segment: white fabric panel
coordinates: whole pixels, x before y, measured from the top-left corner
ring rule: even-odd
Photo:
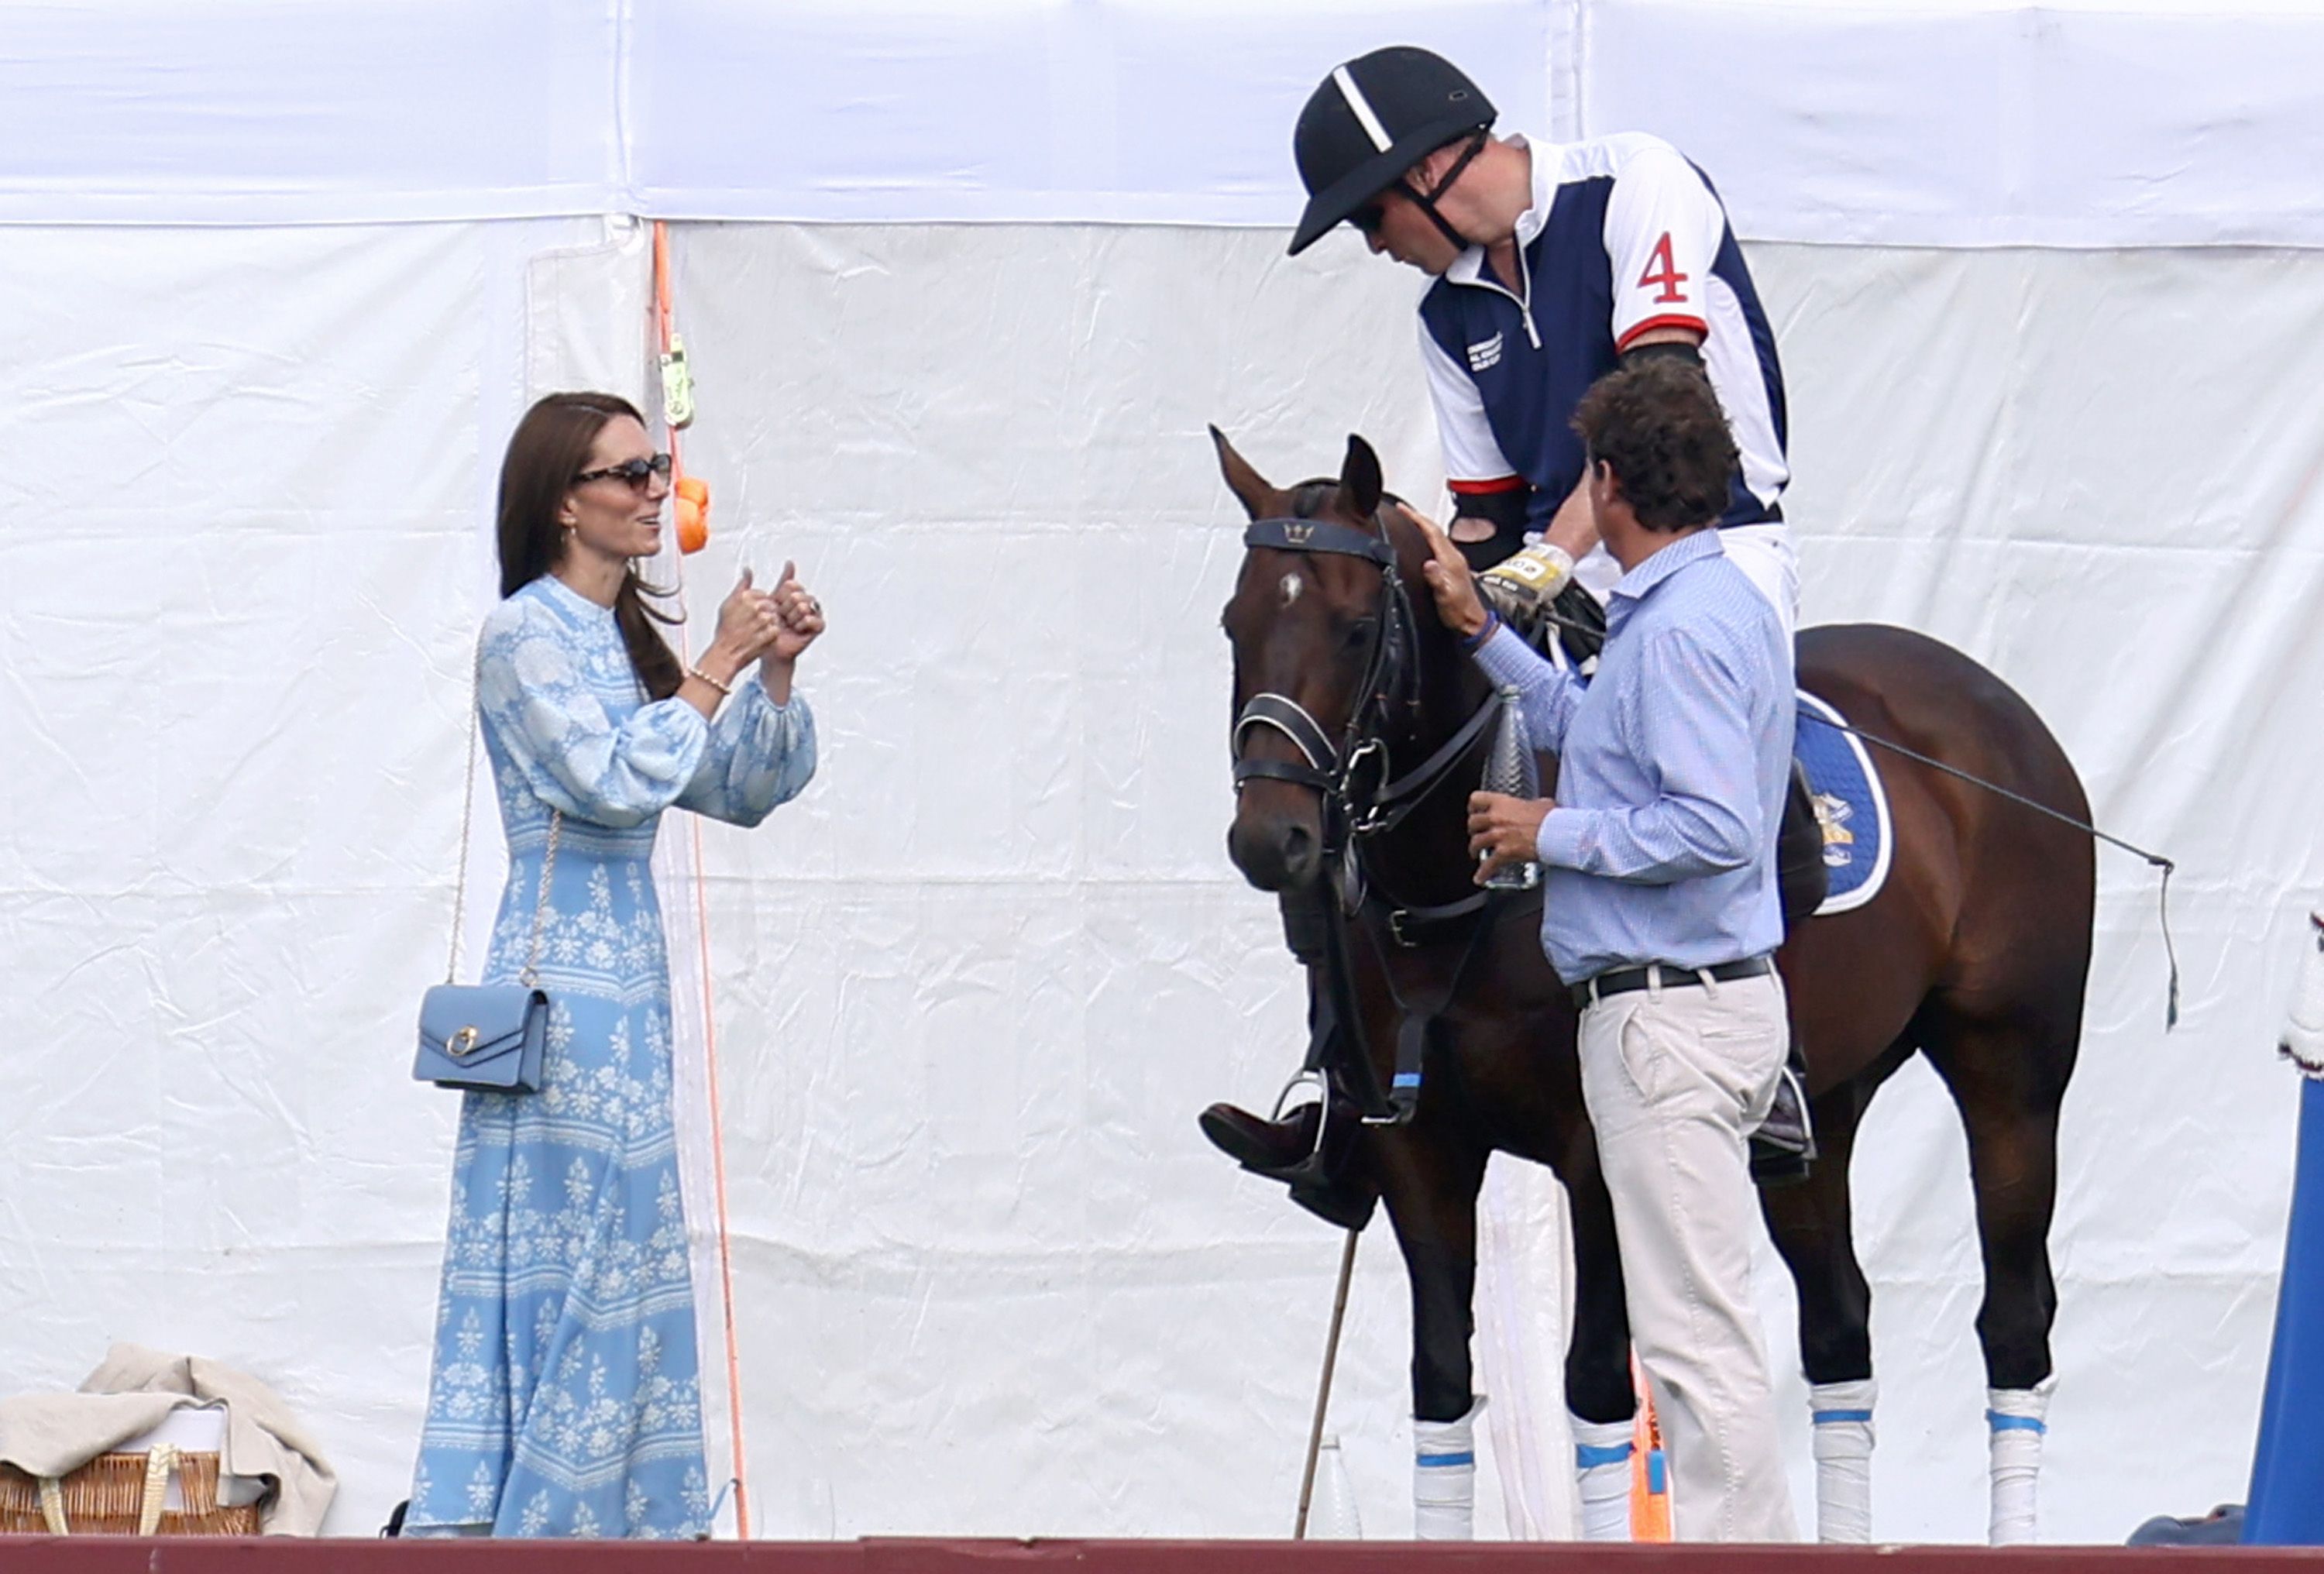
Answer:
[[[1709,168],[1745,238],[1853,244],[2092,246],[2258,244],[2324,244],[2324,197],[2312,175],[2324,124],[2312,71],[2324,52],[2324,9],[2312,5],[2037,5],[1732,4],[1728,0],[1589,0],[1582,119],[1593,133],[1642,129],[1665,135]]]
[[[265,224],[526,216],[623,208],[616,0],[67,0],[6,7],[0,86],[11,133],[0,142],[0,223]]]
[[[2079,0],[2034,7],[1972,0],[1898,8],[1864,0],[344,0],[325,8],[281,0],[78,0],[11,9],[0,89],[19,134],[0,141],[0,222],[355,223],[620,210],[690,217],[862,221],[1012,220],[1286,224],[1303,199],[1287,150],[1298,106],[1333,63],[1387,42],[1425,43],[1463,63],[1502,109],[1504,126],[1563,136],[1652,129],[1707,162],[1747,237],[1783,240],[1957,245],[2324,244],[2324,200],[2309,174],[2324,121],[2308,71],[2324,48],[2324,12],[2310,0]]]
[[[452,892],[469,667],[476,624],[491,596],[489,502],[500,443],[521,410],[526,258],[599,229],[560,221],[492,226],[247,231],[11,230],[0,284],[0,723],[15,813],[0,836],[0,1021],[8,1024],[8,1093],[0,1105],[0,1369],[11,1392],[75,1385],[117,1339],[212,1356],[262,1376],[308,1420],[343,1477],[331,1529],[367,1535],[408,1487],[426,1375],[447,1206],[456,1100],[409,1081],[419,993],[442,976]],[[500,878],[497,854],[471,897],[471,969]],[[478,836],[497,846],[488,796]]]
[[[1495,1476],[1510,1540],[1574,1541],[1582,1536],[1572,1421],[1565,1401],[1564,1360],[1572,1309],[1572,1237],[1563,1188],[1546,1167],[1497,1155],[1490,1160],[1479,1201],[1474,1388],[1490,1400],[1483,1417],[1497,1467]]]
[[[1462,60],[1514,124],[1540,124],[1547,108],[1550,6],[1538,0],[1292,0],[1250,5],[1222,0],[988,0],[948,8],[918,0],[803,0],[774,8],[748,0],[656,0],[638,7],[631,70],[636,194],[641,211],[686,217],[859,220],[1037,220],[1288,223],[1304,199],[1289,154],[1298,109],[1333,63],[1388,42],[1420,42]]]
[[[654,371],[659,344],[653,339],[651,226],[623,216],[606,218],[599,235],[578,245],[547,250],[531,258],[526,272],[525,403],[550,393],[583,390],[612,392],[627,399],[644,414],[658,442],[662,437],[659,381]],[[672,562],[664,561],[648,576],[666,583]]]

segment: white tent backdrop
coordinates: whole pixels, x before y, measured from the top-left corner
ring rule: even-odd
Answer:
[[[676,227],[680,313],[703,382],[688,461],[717,487],[713,548],[686,566],[705,594],[794,557],[835,616],[807,671],[826,755],[816,787],[754,835],[711,826],[702,839],[757,1533],[1280,1533],[1286,1526],[1337,1241],[1204,1146],[1191,1118],[1212,1097],[1262,1100],[1297,1054],[1301,999],[1271,908],[1226,866],[1224,600],[1239,550],[1201,428],[1213,419],[1278,477],[1326,470],[1360,429],[1416,498],[1437,482],[1403,276],[1340,236],[1295,262],[1279,254],[1291,207],[1284,127],[1314,76],[1341,54],[1401,37],[1471,60],[1517,126],[1662,129],[1702,158],[1733,201],[1787,359],[1808,617],[1907,622],[1986,659],[2051,718],[2110,828],[2171,853],[2187,1018],[2165,1038],[2152,884],[2135,861],[2107,852],[2089,1029],[2066,1122],[2047,1537],[2114,1541],[2146,1514],[2240,1497],[2255,1416],[2289,1174],[2291,1089],[2268,1059],[2301,906],[2324,882],[2308,819],[2324,442],[2301,415],[2324,373],[2324,267],[2317,197],[2301,182],[2318,110],[2287,86],[2319,21],[2289,6],[2228,19],[2145,9],[1698,5],[794,6],[669,0],[572,6],[185,6],[13,7],[0,101],[49,129],[0,152],[0,723],[20,808],[0,842],[8,1086],[0,1111],[0,1373],[13,1389],[70,1384],[118,1337],[216,1356],[259,1372],[311,1416],[347,1482],[333,1529],[363,1534],[402,1493],[419,1418],[450,1152],[450,1102],[405,1081],[410,1017],[448,918],[468,644],[490,591],[489,501],[499,447],[530,392],[571,380],[635,383],[645,263],[620,211],[759,220]],[[1884,1539],[1978,1539],[1984,1520],[1977,1264],[1959,1131],[1933,1078],[1908,1071],[1875,1109],[1856,1194],[1883,1391],[1874,1526]],[[1409,1530],[1404,1293],[1384,1228],[1367,1240],[1334,1412],[1372,1534]],[[1555,1285],[1508,1291],[1483,1385],[1539,1425],[1488,1444],[1561,1464],[1538,1388]],[[1779,1370],[1793,1367],[1786,1284],[1768,1258],[1762,1284]],[[1539,1188],[1505,1198],[1518,1238],[1554,1238]],[[1554,1526],[1561,1506],[1504,1510],[1488,1486],[1482,1527]],[[1803,1502],[1807,1450],[1796,1380],[1784,1394]]]
[[[1907,7],[1863,0],[151,0],[1,4],[0,95],[14,134],[0,145],[0,221],[242,224],[478,218],[609,212],[718,219],[1280,223],[1297,189],[1285,145],[1295,113],[1327,64],[1388,41],[1425,42],[1465,63],[1511,124],[1558,137],[1623,128],[1657,131],[1711,166],[1745,235],[1762,239],[1940,245],[2324,244],[2324,197],[2311,175],[2324,125],[2311,67],[2324,51],[2324,10],[2312,0],[1934,0]]]

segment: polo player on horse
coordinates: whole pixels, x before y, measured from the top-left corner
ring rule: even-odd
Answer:
[[[1639,133],[1559,144],[1491,134],[1498,111],[1464,72],[1425,49],[1391,46],[1337,66],[1309,97],[1295,128],[1294,154],[1309,198],[1288,250],[1296,255],[1343,220],[1360,230],[1371,248],[1435,279],[1420,303],[1420,341],[1455,508],[1449,532],[1501,616],[1536,638],[1562,626],[1569,653],[1587,655],[1604,622],[1600,603],[1620,571],[1600,547],[1586,484],[1584,446],[1571,423],[1583,393],[1616,367],[1655,356],[1680,359],[1703,370],[1731,428],[1739,455],[1719,526],[1726,555],[1773,605],[1787,639],[1797,631],[1797,575],[1793,539],[1779,506],[1787,471],[1784,392],[1772,331],[1720,199],[1702,173],[1667,143]],[[1272,1120],[1222,1102],[1203,1113],[1205,1135],[1249,1169],[1281,1177],[1311,1157],[1323,1121],[1314,1103]],[[1774,1108],[1752,1139],[1752,1173],[1764,1185],[1802,1178],[1814,1153],[1795,1045]],[[1803,783],[1794,777],[1780,842],[1785,919],[1812,914],[1824,894],[1821,840]]]

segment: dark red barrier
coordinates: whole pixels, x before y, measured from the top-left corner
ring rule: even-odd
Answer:
[[[254,1541],[0,1538],[0,1574],[387,1574],[420,1567],[501,1574],[1957,1574],[1971,1566],[2018,1574],[2134,1574],[2140,1569],[2249,1574],[2324,1574],[2324,1549],[2191,1549],[1911,1547],[1907,1548],[1596,1546],[1559,1543],[1443,1544],[1134,1541],[871,1540],[843,1543],[779,1542],[660,1544],[611,1542]]]

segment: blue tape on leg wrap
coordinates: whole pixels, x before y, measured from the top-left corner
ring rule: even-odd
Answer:
[[[1416,1464],[1418,1468],[1428,1468],[1471,1466],[1474,1462],[1473,1451],[1448,1454],[1428,1455],[1416,1455]]]
[[[1634,1444],[1628,1441],[1618,1445],[1576,1445],[1576,1465],[1578,1469],[1586,1470],[1604,1466],[1628,1463],[1634,1454]]]
[[[1988,1410],[1986,1416],[1993,1431],[2024,1430],[2042,1433],[2047,1432],[2045,1422],[2036,1418],[2005,1414]]]
[[[1873,1418],[1873,1413],[1868,1409],[1854,1410],[1820,1410],[1812,1413],[1812,1422],[1817,1425],[1858,1422],[1869,1422]]]

